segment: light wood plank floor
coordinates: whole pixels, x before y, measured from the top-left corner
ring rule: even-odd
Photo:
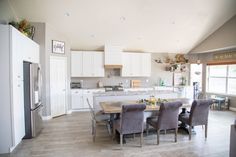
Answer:
[[[127,143],[124,146],[122,151],[116,141],[112,141],[107,132],[106,128],[103,126],[99,126],[96,141],[95,143],[92,142],[90,116],[90,114],[86,112],[81,112],[73,113],[70,115],[59,117],[49,121],[44,122],[44,128],[41,134],[36,138],[29,140],[25,140],[16,148],[12,154],[8,155],[2,155],[0,156],[23,157],[106,157],[110,156],[115,157],[139,157],[143,156],[148,157],[204,157],[202,156],[211,157],[223,157],[229,156],[229,144],[230,126],[234,121],[236,114],[235,112],[223,111],[210,111],[209,122],[208,138],[205,142],[204,135],[204,129],[200,126],[195,128],[197,134],[192,136],[192,141],[188,141],[188,134],[178,133],[178,142],[174,143],[174,133],[161,134],[160,139],[160,145],[156,145],[156,134],[152,133],[148,136],[144,136],[144,143],[142,148],[139,147],[139,137],[126,139]]]

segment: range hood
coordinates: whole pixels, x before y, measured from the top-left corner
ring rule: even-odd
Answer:
[[[104,67],[107,69],[121,69],[122,67],[122,47],[118,45],[105,45],[104,49],[105,59]]]
[[[124,66],[120,65],[111,65],[107,64],[109,65],[104,65],[104,68],[107,69],[120,69]]]

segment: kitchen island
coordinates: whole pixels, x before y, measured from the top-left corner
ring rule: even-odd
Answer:
[[[179,93],[171,90],[162,91],[156,90],[142,90],[138,91],[119,91],[101,92],[97,92],[93,94],[93,106],[95,110],[101,110],[100,103],[100,102],[104,102],[111,101],[109,102],[116,101],[135,101],[143,99],[148,99],[152,96],[154,96],[157,100],[158,98],[165,99],[169,99],[180,98]]]

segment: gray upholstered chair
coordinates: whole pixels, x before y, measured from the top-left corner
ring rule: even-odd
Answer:
[[[209,111],[210,105],[214,102],[211,100],[194,100],[191,107],[190,112],[187,113],[182,115],[180,113],[179,117],[179,121],[180,121],[185,124],[189,125],[189,140],[191,140],[192,127],[195,126],[201,125],[205,125],[205,138],[207,138],[207,134],[208,118]]]
[[[144,104],[130,104],[128,105],[122,105],[122,111],[120,117],[120,119],[114,121],[113,128],[113,132],[115,135],[115,130],[117,130],[120,134],[120,144],[121,148],[123,144],[123,135],[128,134],[130,134],[141,133],[140,138],[140,145],[142,146],[143,134],[143,130],[144,112],[145,108],[146,110],[146,105]]]
[[[160,106],[160,108],[159,115],[155,117],[151,117],[147,118],[146,124],[147,126],[146,130],[148,135],[149,125],[150,125],[156,129],[157,129],[157,144],[159,144],[159,140],[160,130],[164,130],[165,131],[169,129],[175,129],[175,142],[177,142],[178,123],[178,119],[179,109],[182,105],[182,103],[180,102],[169,102],[165,103],[162,103]]]
[[[93,142],[95,142],[96,134],[96,129],[97,125],[106,125],[106,126],[108,130],[109,135],[111,135],[110,122],[110,116],[106,114],[105,114],[102,112],[101,111],[96,113],[95,112],[90,103],[88,98],[87,97],[87,102],[89,106],[92,120],[92,128]]]

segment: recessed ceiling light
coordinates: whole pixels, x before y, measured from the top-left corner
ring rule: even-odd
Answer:
[[[68,16],[69,18],[70,14],[69,12],[65,12],[64,14],[67,18]]]
[[[121,15],[120,20],[125,21],[126,19],[123,15],[122,17]]]
[[[142,40],[142,37],[137,37],[137,40]]]

